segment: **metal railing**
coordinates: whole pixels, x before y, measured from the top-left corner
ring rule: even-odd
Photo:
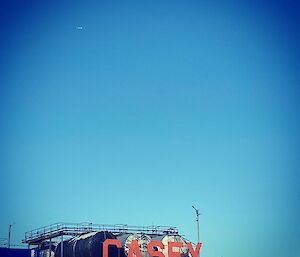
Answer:
[[[8,239],[6,238],[0,238],[0,247],[7,247],[8,245]]]
[[[104,231],[108,231],[114,234],[127,233],[142,233],[154,235],[174,234],[178,234],[178,230],[176,227],[162,226],[131,226],[124,224],[118,224],[112,225],[104,224],[82,223],[56,223],[29,231],[25,233],[25,239],[21,242],[29,244],[37,244],[45,240],[54,238],[60,236],[64,235],[71,236],[75,236],[91,232]]]

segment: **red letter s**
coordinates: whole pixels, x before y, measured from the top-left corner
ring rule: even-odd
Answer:
[[[161,241],[157,241],[153,240],[155,241],[150,241],[147,248],[148,248],[148,252],[150,256],[160,257],[164,257],[166,256],[162,253],[164,252],[159,251],[155,251],[153,248],[156,246],[161,247],[159,248],[164,249],[164,246],[162,242]]]

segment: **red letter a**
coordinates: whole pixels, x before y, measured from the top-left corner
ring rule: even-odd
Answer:
[[[138,241],[136,240],[132,240],[128,253],[128,257],[142,257],[139,247]],[[134,254],[135,252],[135,256]]]

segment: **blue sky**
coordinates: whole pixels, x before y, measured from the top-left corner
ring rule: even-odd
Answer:
[[[24,236],[25,231],[59,221],[141,225],[175,225],[189,240],[196,241],[196,227],[192,205],[200,208],[200,237],[203,242],[202,257],[279,256],[300,256],[299,191],[299,31],[299,6],[292,1],[272,3],[265,1],[246,1],[242,3],[231,1],[74,1],[70,2],[2,1],[0,7],[1,32],[0,49],[0,190],[1,196],[0,237],[6,237],[9,224],[15,221],[12,239],[16,245]]]

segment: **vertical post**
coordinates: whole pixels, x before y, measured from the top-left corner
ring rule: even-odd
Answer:
[[[200,242],[200,236],[199,221],[199,214],[197,210],[197,219],[196,217],[197,225],[197,234],[198,242]]]
[[[192,208],[196,211],[196,215],[197,229],[197,236],[198,242],[200,242],[200,238],[199,223],[199,218],[200,214],[198,209],[196,209],[193,205]]]
[[[61,257],[63,257],[63,235],[61,235]]]
[[[49,257],[51,257],[51,250],[52,244],[51,246],[52,242],[52,239],[50,237],[49,246]]]
[[[10,243],[11,233],[11,229],[12,225],[10,223],[9,225],[8,238],[8,248],[10,248]]]
[[[11,242],[11,230],[12,226],[16,223],[14,222],[13,224],[9,224],[8,239],[8,248],[10,248]]]

